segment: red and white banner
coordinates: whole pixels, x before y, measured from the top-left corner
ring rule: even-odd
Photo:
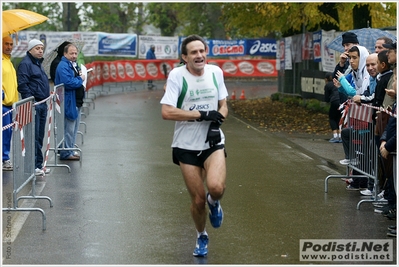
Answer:
[[[89,73],[86,90],[87,90],[94,86],[100,86],[105,83],[120,82],[142,81],[149,80],[166,80],[168,73],[175,67],[179,65],[179,60],[120,60],[116,61],[96,61],[85,65],[88,69],[92,67],[93,71]],[[207,63],[218,65],[224,72],[225,77],[277,77],[276,60],[274,59],[261,59],[239,60],[227,60],[211,59]]]

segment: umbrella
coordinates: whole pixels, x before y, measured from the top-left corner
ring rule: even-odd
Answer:
[[[364,28],[360,29],[350,30],[350,32],[352,32],[356,34],[359,42],[359,45],[366,47],[370,52],[374,52],[375,50],[375,43],[378,38],[383,37],[387,37],[393,40],[394,41],[396,41],[396,36],[386,31],[374,28]],[[344,52],[344,49],[342,45],[342,33],[334,39],[326,46],[329,48],[340,52]]]
[[[20,9],[14,9],[2,11],[2,37],[7,36],[27,28],[28,28],[39,24],[49,19],[47,17],[37,13],[28,10]]]
[[[51,77],[50,72],[51,64],[56,57],[58,56],[61,58],[63,55],[63,51],[65,46],[70,43],[74,44],[78,49],[79,53],[83,48],[85,44],[84,40],[72,39],[62,40],[58,45],[57,43],[56,48],[55,48],[45,55],[44,58],[42,65],[44,69],[44,70],[49,78]]]

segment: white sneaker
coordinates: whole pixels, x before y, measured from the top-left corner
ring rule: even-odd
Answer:
[[[377,194],[378,198],[383,198],[384,194],[384,190],[382,190],[380,194],[379,192],[378,196]]]
[[[339,163],[343,165],[347,165],[351,162],[350,161],[349,159],[342,159],[344,160],[340,160]]]
[[[360,191],[361,194],[365,196],[372,196],[373,194],[373,192],[368,189]]]
[[[42,172],[43,170],[45,174],[49,174],[51,170],[52,169],[46,168],[42,168]]]
[[[7,161],[3,161],[2,168],[2,170],[7,171],[11,171],[13,170],[13,166],[10,160],[5,160]]]
[[[35,170],[35,175],[38,176],[42,176],[46,173],[41,169],[37,168]]]

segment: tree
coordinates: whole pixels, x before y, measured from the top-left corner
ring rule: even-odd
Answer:
[[[63,11],[63,18],[67,18],[63,20],[63,31],[78,31],[79,27],[81,23],[81,20],[78,15],[78,10],[75,4],[71,3],[62,3]]]
[[[332,28],[324,30],[334,29],[344,31],[354,29],[354,24],[355,14],[358,21],[357,13],[367,20],[374,23],[371,27],[379,28],[394,25],[396,21],[396,3],[344,3],[324,3],[320,2],[298,3],[289,2],[273,3],[268,3],[225,3],[222,8],[223,18],[228,35],[235,37],[259,37],[279,33],[285,36],[308,31],[313,31],[327,25]],[[362,14],[356,12],[359,8],[364,9]],[[364,13],[367,8],[368,12]]]
[[[178,14],[177,7],[178,9],[178,4],[174,3],[155,3],[153,2],[146,5],[146,11],[149,13],[148,18],[148,22],[152,23],[153,25],[161,30],[161,36],[174,36],[176,29],[179,25]]]
[[[126,33],[132,30],[137,31],[141,31],[143,26],[142,13],[140,15],[140,10],[142,10],[142,3],[123,2],[119,3],[110,2],[108,3],[89,3],[85,2],[82,6],[82,10],[85,26],[85,30],[94,31],[100,31],[114,33]]]

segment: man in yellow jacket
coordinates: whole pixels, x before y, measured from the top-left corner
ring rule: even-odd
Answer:
[[[2,46],[2,110],[3,114],[7,113],[8,114],[2,117],[2,127],[12,124],[12,112],[9,111],[12,109],[12,104],[18,101],[17,80],[16,72],[14,67],[11,61],[11,54],[13,47],[13,39],[9,36],[3,37]],[[12,128],[10,127],[2,131],[2,165],[3,171],[13,171],[13,166],[10,160],[11,141],[12,133]]]

